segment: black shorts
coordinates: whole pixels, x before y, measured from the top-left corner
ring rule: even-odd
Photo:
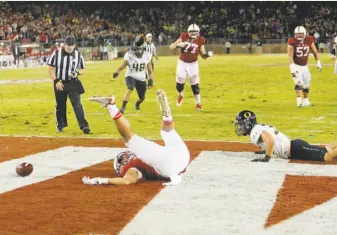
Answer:
[[[324,147],[316,146],[308,144],[306,141],[298,139],[291,141],[290,154],[291,155],[290,159],[302,160],[315,161],[324,161],[324,157],[328,150]]]

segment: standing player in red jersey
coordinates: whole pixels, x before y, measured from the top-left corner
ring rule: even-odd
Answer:
[[[322,70],[322,66],[319,58],[319,54],[314,43],[314,38],[311,36],[307,36],[306,30],[303,26],[299,26],[295,28],[294,37],[288,40],[288,49],[287,49],[290,65],[290,71],[292,75],[295,85],[295,90],[297,98],[297,107],[301,108],[303,106],[312,106],[308,98],[309,94],[311,75],[309,71],[308,64],[308,59],[310,48],[317,62],[317,68],[320,72]],[[301,100],[303,95],[303,101]]]
[[[176,74],[176,87],[178,94],[177,106],[181,106],[183,99],[183,93],[184,87],[186,80],[187,75],[189,76],[190,80],[191,87],[196,100],[196,106],[197,110],[202,110],[199,85],[200,79],[199,72],[198,55],[199,53],[204,60],[213,55],[212,50],[206,53],[205,48],[205,39],[199,35],[200,29],[196,24],[193,24],[188,27],[188,32],[181,33],[180,37],[175,42],[170,45],[171,50],[178,48],[180,48],[180,54],[177,65]]]
[[[114,121],[117,129],[123,138],[129,150],[118,154],[114,161],[114,168],[116,172],[120,177],[110,178],[96,178],[82,177],[83,184],[94,185],[105,185],[109,184],[114,185],[126,185],[133,184],[141,180],[164,180],[169,181],[163,185],[173,185],[178,184],[182,181],[182,176],[190,160],[190,154],[186,145],[179,135],[174,129],[172,116],[167,97],[164,91],[159,88],[156,93],[163,119],[161,130],[161,135],[166,146],[162,146],[152,141],[147,140],[133,133],[129,124],[116,105],[113,97],[92,97],[88,100],[97,102],[107,107],[110,115]]]

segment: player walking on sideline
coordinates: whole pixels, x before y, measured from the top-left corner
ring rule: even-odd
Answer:
[[[176,76],[176,88],[178,92],[177,106],[181,106],[184,97],[183,93],[184,87],[186,80],[187,75],[189,76],[190,80],[191,87],[196,101],[196,106],[197,110],[202,110],[200,92],[199,84],[200,82],[199,68],[198,59],[199,52],[201,56],[204,60],[213,55],[212,51],[205,52],[205,39],[199,35],[200,29],[196,24],[193,24],[188,27],[188,32],[181,33],[180,37],[175,42],[170,45],[170,49],[180,48],[180,55],[177,63]]]
[[[133,91],[135,87],[139,98],[135,105],[135,110],[140,110],[140,105],[145,99],[146,92],[147,88],[151,89],[153,85],[152,68],[151,61],[152,55],[145,51],[145,41],[143,36],[137,36],[130,50],[126,52],[123,61],[119,67],[113,75],[113,78],[116,78],[123,69],[127,67],[125,78],[127,89],[126,93],[125,93],[121,110],[121,114],[125,112],[126,106]],[[147,85],[145,80],[148,72],[149,77]],[[148,69],[146,73],[146,68]]]
[[[112,178],[95,178],[83,177],[82,180],[85,184],[93,185],[100,184],[127,185],[136,183],[140,180],[164,180],[171,181],[163,185],[174,185],[180,183],[182,179],[181,175],[185,170],[190,160],[190,154],[188,149],[181,137],[174,129],[172,116],[167,97],[164,91],[160,89],[155,93],[158,100],[162,117],[161,135],[166,146],[162,146],[154,142],[145,139],[137,135],[132,131],[129,123],[122,115],[115,103],[114,97],[93,97],[88,100],[98,102],[107,108],[110,115],[114,121],[117,129],[124,140],[129,150],[118,154],[114,161],[114,168],[116,172],[120,177]]]
[[[303,106],[313,106],[310,102],[308,97],[309,95],[311,76],[308,66],[308,60],[310,49],[311,49],[317,62],[317,68],[320,72],[322,70],[322,66],[319,58],[319,54],[314,43],[314,38],[311,36],[307,36],[306,29],[302,26],[295,27],[294,36],[288,40],[288,46],[287,50],[290,64],[290,71],[292,75],[295,85],[295,90],[297,103],[297,107],[301,108]],[[303,100],[301,99],[303,95]]]
[[[256,115],[251,111],[247,110],[243,110],[236,116],[235,123],[235,131],[238,136],[250,136],[252,143],[261,148],[266,154],[264,158],[258,158],[251,161],[256,162],[268,162],[271,158],[273,154],[280,158],[313,161],[337,161],[337,141],[331,143],[324,147],[316,146],[308,144],[306,141],[299,139],[291,140],[285,135],[272,126],[264,124],[257,124]]]

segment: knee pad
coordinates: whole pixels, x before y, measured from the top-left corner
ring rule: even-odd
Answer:
[[[200,94],[199,84],[194,84],[196,85],[191,85],[192,90],[194,95],[196,95]]]
[[[176,83],[176,88],[178,92],[182,92],[184,90],[184,86],[185,84]]]
[[[298,85],[295,85],[295,90],[303,90],[303,87]]]
[[[309,93],[309,88],[304,88],[302,91],[306,93]]]

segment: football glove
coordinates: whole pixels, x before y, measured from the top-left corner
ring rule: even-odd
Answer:
[[[82,182],[85,184],[90,185],[103,185],[108,184],[108,179],[106,178],[102,178],[98,177],[96,178],[92,178],[90,179],[89,177],[85,176],[82,178]]]
[[[261,158],[253,159],[252,162],[269,162],[269,161],[271,157],[267,155],[266,154],[264,158]]]
[[[186,46],[186,42],[181,42],[179,43],[178,43],[176,47],[179,48],[184,48]]]
[[[117,72],[113,73],[113,78],[117,78],[119,74],[120,73]]]

